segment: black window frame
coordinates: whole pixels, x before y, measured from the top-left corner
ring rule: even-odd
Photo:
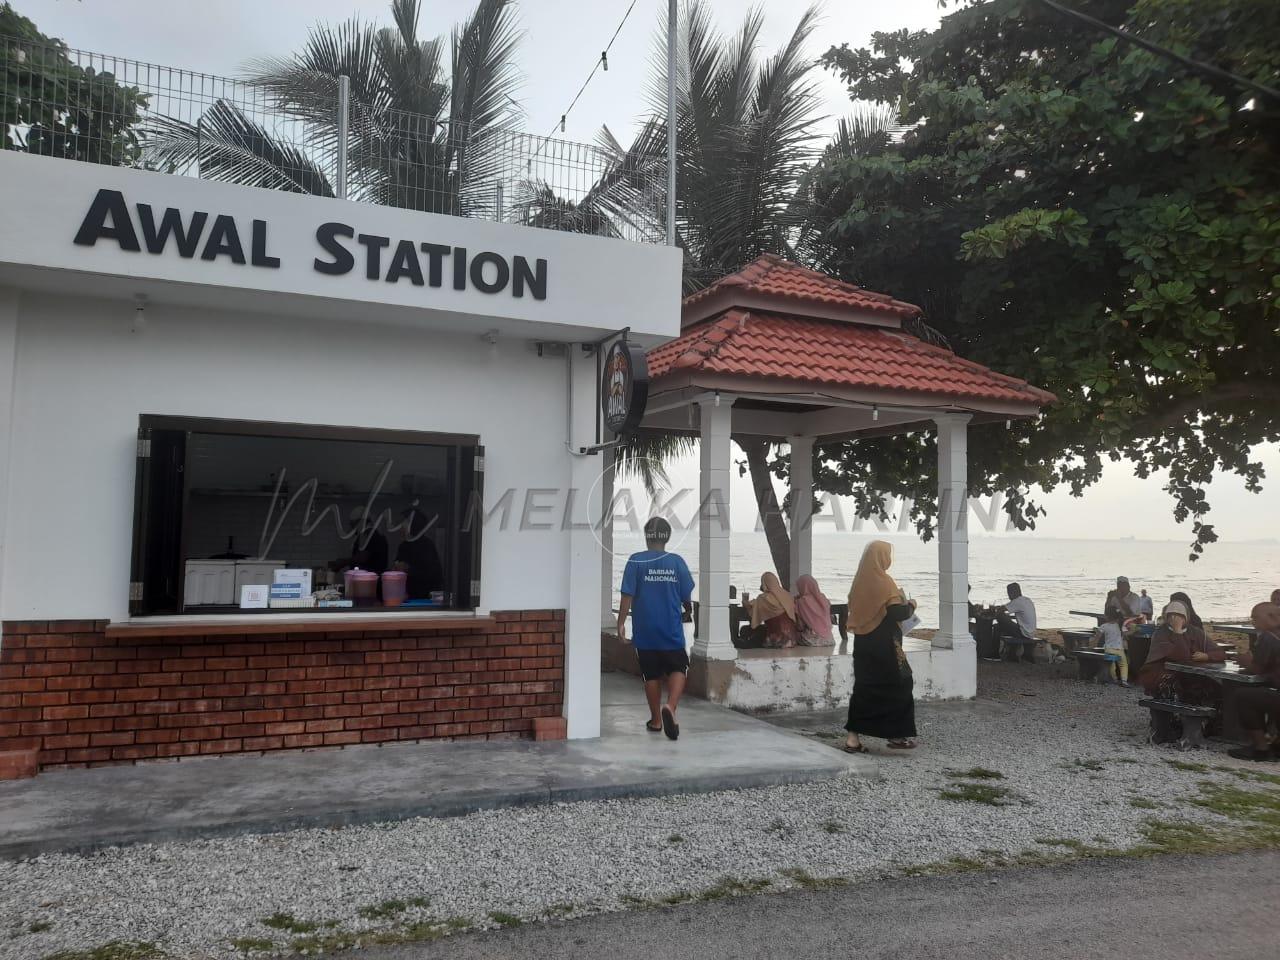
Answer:
[[[137,437],[129,607],[131,617],[172,616],[286,616],[340,614],[422,615],[425,608],[409,607],[268,609],[215,611],[182,609],[185,569],[186,514],[190,492],[185,480],[188,469],[186,442],[192,434],[216,434],[287,439],[385,443],[449,448],[456,469],[450,495],[456,523],[449,560],[451,605],[425,609],[458,612],[475,612],[480,606],[480,576],[482,523],[474,522],[475,504],[483,504],[484,448],[478,435],[363,427],[154,414],[140,414]]]

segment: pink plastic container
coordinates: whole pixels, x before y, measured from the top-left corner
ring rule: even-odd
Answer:
[[[355,606],[373,606],[377,601],[378,573],[352,568],[344,572],[344,595],[346,599],[352,600]]]
[[[382,574],[382,601],[384,606],[392,607],[401,605],[406,598],[406,588],[407,574],[402,571],[387,571]]]

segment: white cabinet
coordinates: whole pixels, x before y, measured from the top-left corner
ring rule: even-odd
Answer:
[[[286,566],[282,560],[187,560],[185,566],[184,595],[184,609],[210,605],[234,606],[239,603],[240,587],[244,585],[268,585],[272,583],[274,570]]]
[[[242,560],[236,562],[235,569],[234,592],[234,602],[239,603],[240,588],[245,585],[269,585],[273,583],[274,570],[285,566],[284,561],[270,560]]]
[[[229,605],[236,602],[235,574],[236,560],[188,560],[185,565],[184,596],[184,608],[203,605]]]

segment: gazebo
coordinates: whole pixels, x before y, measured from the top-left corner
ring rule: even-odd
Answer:
[[[792,578],[811,572],[813,452],[816,441],[937,428],[939,628],[932,640],[905,643],[922,698],[970,698],[976,694],[976,652],[968,630],[967,431],[970,424],[1033,417],[1055,398],[1050,393],[967,360],[908,331],[921,308],[838,280],[769,254],[683,300],[681,336],[648,352],[650,383],[644,427],[696,435],[700,440],[699,538],[696,592],[698,619],[689,690],[739,709],[799,709],[833,705],[848,694],[851,663],[830,648],[738,651],[730,635],[730,507],[731,437],[755,437],[789,445],[791,455],[790,562]]]

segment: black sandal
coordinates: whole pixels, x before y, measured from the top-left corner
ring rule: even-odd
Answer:
[[[842,752],[853,754],[866,754],[871,752],[865,745],[860,743],[857,747],[853,747],[845,743],[841,745]]]
[[[679,726],[675,721],[674,714],[669,706],[664,705],[661,709],[662,729],[668,739],[674,741],[678,739],[679,735]]]
[[[651,733],[659,733],[663,732],[663,726],[661,721],[657,727],[651,726],[647,719],[645,722],[645,729]]]

